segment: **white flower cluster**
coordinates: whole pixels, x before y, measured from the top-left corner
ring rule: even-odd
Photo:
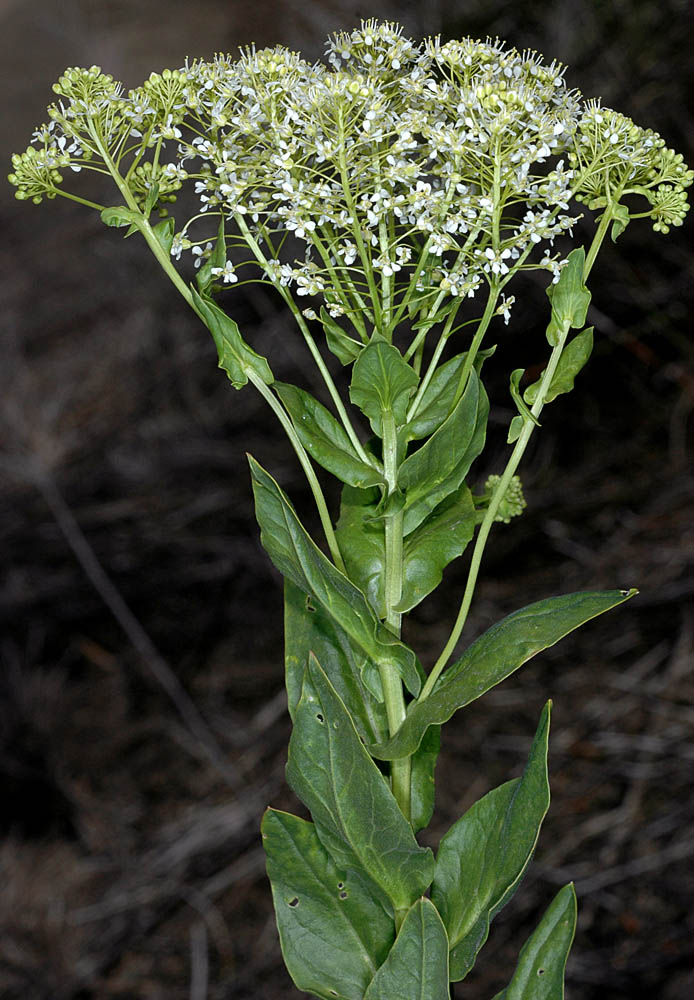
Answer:
[[[636,193],[647,199],[656,230],[680,224],[688,207],[685,190],[694,176],[659,136],[567,88],[561,66],[490,40],[412,42],[395,24],[367,21],[354,31],[333,36],[327,47],[327,64],[310,64],[283,47],[188,63],[182,69],[155,74],[128,95],[97,67],[67,70],[55,88],[66,101],[49,109],[51,123],[35,134],[35,147],[12,159],[17,196],[36,200],[59,193],[63,167],[110,170],[132,156],[125,178],[140,206],[155,192],[159,206],[188,181],[201,202],[199,213],[176,234],[171,253],[191,250],[199,263],[210,255],[213,217],[225,217],[228,247],[259,265],[261,277],[290,295],[320,297],[332,316],[365,317],[384,330],[405,315],[439,308],[442,298],[473,296],[485,283],[499,291],[519,269],[548,268],[556,282],[562,262],[552,248],[555,239],[574,225],[573,199],[599,209]],[[213,270],[227,283],[236,281],[236,265],[229,262]]]

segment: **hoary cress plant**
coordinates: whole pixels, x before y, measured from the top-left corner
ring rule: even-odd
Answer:
[[[435,854],[415,839],[433,815],[435,767],[442,723],[578,626],[629,599],[635,591],[583,592],[545,599],[509,614],[453,657],[468,615],[491,526],[520,514],[525,504],[516,471],[546,405],[571,390],[592,349],[587,281],[604,240],[644,217],[661,234],[682,223],[693,173],[657,134],[565,86],[563,66],[490,40],[412,42],[396,25],[371,21],[328,40],[326,64],[312,64],[283,47],[188,62],[180,69],[154,74],[129,93],[98,67],[68,69],[53,88],[58,97],[26,152],[12,158],[16,198],[35,202],[60,195],[99,211],[105,224],[141,234],[173,285],[212,333],[222,366],[237,390],[250,382],[276,415],[308,479],[323,533],[312,539],[281,487],[253,457],[249,459],[262,544],[285,580],[286,686],[293,725],[286,779],[311,813],[312,822],[269,808],[261,827],[284,959],[297,988],[327,1000],[440,1000],[471,970],[494,917],[515,891],[529,863],[548,804],[547,751],[550,702],[542,712],[524,773],[480,798],[444,835]],[[491,327],[509,322],[516,276],[535,269],[547,274],[547,359],[541,378],[529,384],[520,367],[509,374],[513,409],[505,468],[478,487],[470,470],[483,449],[489,405],[483,382]],[[328,408],[303,387],[280,382],[214,297],[221,289],[261,281],[283,299],[327,391]],[[573,885],[561,888],[523,948],[501,1000],[560,998],[577,913]],[[471,547],[458,617],[436,662],[427,670],[400,637],[402,619],[440,584],[444,568]],[[96,204],[63,185],[80,172],[101,174],[117,186],[116,205]],[[183,225],[167,213],[183,186],[192,186],[200,203]],[[343,483],[336,523],[328,509],[315,465]],[[591,245],[561,252],[582,212],[595,221]],[[189,256],[197,269],[193,283],[184,278]]]

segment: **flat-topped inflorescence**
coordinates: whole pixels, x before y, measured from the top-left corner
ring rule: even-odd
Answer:
[[[176,259],[189,250],[198,266],[210,256],[220,217],[225,220],[227,261],[216,260],[215,277],[231,283],[241,274],[276,285],[285,296],[318,297],[333,318],[345,316],[358,331],[365,315],[388,337],[404,313],[474,294],[492,281],[501,289],[518,269],[548,268],[555,283],[564,262],[554,250],[554,240],[576,222],[575,201],[595,210],[619,209],[621,220],[650,217],[657,232],[681,223],[688,208],[686,193],[694,174],[657,134],[567,88],[561,63],[546,64],[537,53],[508,48],[500,40],[411,41],[397,25],[371,20],[329,39],[326,64],[310,64],[283,46],[188,62],[180,69],[151,75],[140,88],[127,92],[97,67],[67,70],[54,88],[61,98],[25,153],[12,157],[16,197],[38,201],[61,194],[81,199],[63,186],[65,169],[119,173],[139,206],[157,207],[163,216],[183,184],[194,187],[200,210],[176,231],[170,249]],[[644,211],[632,208],[632,195],[647,199]]]

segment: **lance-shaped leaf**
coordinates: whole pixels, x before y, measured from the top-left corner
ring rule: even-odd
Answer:
[[[175,221],[173,217],[168,217],[151,227],[161,247],[168,254],[172,247],[175,231]]]
[[[589,327],[577,335],[567,344],[562,353],[558,364],[545,397],[545,402],[551,402],[559,395],[573,390],[575,378],[586,364],[591,355],[593,347],[593,327]],[[535,402],[543,379],[541,379],[527,387],[523,394],[526,402],[531,405]]]
[[[396,609],[405,613],[414,607],[438,586],[445,568],[451,561],[461,555],[474,534],[476,515],[470,489],[464,484],[437,506],[429,517],[404,539],[402,595]],[[346,486],[342,492],[341,510],[336,533],[349,577],[366,595],[379,617],[385,617],[384,581],[385,563],[385,536],[383,519],[378,516],[379,490],[358,490]]]
[[[387,900],[375,886],[355,874],[336,867],[318,838],[314,824],[290,814],[269,809],[265,814],[261,828],[282,951],[287,968],[297,988],[329,1000],[361,1000],[376,971],[385,959],[394,939],[394,917]]]
[[[143,209],[143,213],[148,219],[152,210],[157,203],[160,191],[160,186],[158,182],[156,182],[149,188]]]
[[[452,413],[432,436],[412,455],[403,462],[398,472],[398,487],[405,491],[404,530],[406,535],[415,529],[441,501],[460,486],[484,444],[489,406],[485,392],[476,373],[472,371],[465,391]]]
[[[137,229],[142,220],[142,214],[138,211],[130,209],[125,206],[110,206],[103,209],[100,214],[101,219],[104,224],[110,227],[118,228],[127,226],[130,227],[135,226]]]
[[[395,736],[384,745],[370,748],[372,755],[382,759],[395,759],[413,754],[429,725],[445,722],[460,708],[470,703],[507,677],[539,652],[550,647],[579,626],[626,601],[636,594],[636,590],[618,591],[581,592],[539,601],[511,614],[490,628],[465,651],[460,659],[441,676],[428,698],[412,703],[405,720]]]
[[[427,731],[418,748],[411,758],[411,788],[410,821],[415,834],[429,825],[433,813],[435,801],[435,769],[440,748],[440,726],[431,726]]]
[[[379,664],[390,664],[397,669],[409,691],[416,695],[421,687],[421,671],[414,653],[380,622],[364,595],[320,550],[304,529],[287,498],[276,481],[249,455],[257,518],[261,531],[261,541],[277,569],[303,591],[311,596],[340,626],[349,637],[354,647],[362,651],[364,659],[361,667],[364,681],[377,698],[381,695]]]
[[[427,889],[433,876],[433,857],[431,851],[419,846],[386,781],[364,747],[345,707],[315,657],[311,656],[306,671],[302,695],[296,710],[288,757],[287,778],[289,784],[310,810],[320,839],[338,867],[365,873],[384,891],[396,909],[406,909]]]
[[[564,1000],[564,974],[569,951],[574,937],[576,922],[576,898],[573,884],[568,884],[561,889],[548,908],[538,926],[521,950],[518,963],[509,985],[496,996],[493,1000]]]
[[[409,611],[438,586],[442,578],[443,570],[451,561],[460,556],[473,536],[476,522],[475,508],[470,489],[463,483],[458,489],[439,504],[425,521],[404,539],[403,554],[403,584],[402,597],[396,609],[401,612]]]
[[[510,380],[510,392],[519,412],[519,416],[523,422],[529,420],[536,426],[540,426],[540,422],[527,407],[524,401],[519,388],[521,379],[524,374],[524,369],[516,369],[511,373]]]
[[[451,359],[438,368],[422,396],[415,415],[403,428],[402,435],[406,441],[425,438],[433,434],[450,414],[459,386],[459,381],[467,356],[466,352]],[[473,367],[479,377],[484,360],[493,354],[496,347],[477,352]]]
[[[440,1000],[449,1000],[448,955],[448,942],[441,918],[430,900],[424,898],[417,901],[408,912],[388,957],[374,977],[364,996],[364,1000]]]
[[[210,331],[216,344],[219,360],[219,367],[226,371],[233,386],[238,389],[244,386],[248,381],[248,372],[253,371],[265,384],[271,384],[274,378],[266,359],[251,349],[242,338],[237,324],[209,298],[204,298],[191,286],[191,292],[194,308]]]
[[[623,204],[618,203],[612,205],[612,212],[613,222],[611,228],[611,238],[612,242],[616,242],[619,237],[624,231],[630,220],[630,215],[628,207]]]
[[[548,702],[543,712],[523,776],[493,790],[473,805],[442,839],[437,856],[435,874],[431,897],[443,919],[450,943],[450,977],[454,982],[463,979],[472,967],[479,951],[488,937],[490,922],[515,892],[529,864],[550,799],[547,771],[547,745],[549,730],[550,706]]]
[[[364,346],[361,342],[355,340],[347,334],[335,319],[331,317],[323,305],[320,310],[320,320],[324,329],[328,348],[340,361],[345,366],[355,361]]]
[[[349,577],[366,596],[379,617],[385,618],[384,578],[385,574],[385,535],[384,520],[378,513],[381,492],[375,488],[366,490],[344,486],[341,496],[340,516],[336,528],[336,535]]]
[[[369,487],[384,482],[383,473],[359,458],[342,424],[319,402],[309,393],[295,386],[275,381],[274,387],[291,416],[297,435],[313,459],[343,482],[355,487]]]
[[[414,370],[404,359],[398,349],[380,338],[373,339],[360,353],[354,364],[350,392],[351,400],[368,418],[375,434],[382,438],[382,413],[392,412],[396,426],[404,423],[409,399],[418,384],[418,377]]]
[[[546,333],[547,339],[551,346],[555,347],[571,328],[580,329],[584,326],[591,295],[584,283],[583,276],[585,261],[585,252],[582,247],[575,249],[571,252],[556,284],[551,284],[546,291],[551,303],[551,318]]]
[[[289,579],[285,579],[285,673],[289,713],[293,720],[301,693],[304,675],[310,652],[314,653],[344,704],[362,740],[367,743],[377,742],[386,738],[388,730],[385,708],[364,685],[360,665],[364,658],[361,649],[353,647],[349,637],[321,606],[313,601]]]
[[[224,215],[222,215],[219,223],[217,235],[213,249],[209,257],[202,265],[197,272],[196,277],[196,281],[199,292],[203,294],[207,291],[214,281],[213,269],[224,268],[226,261],[227,251],[225,233],[225,224]]]

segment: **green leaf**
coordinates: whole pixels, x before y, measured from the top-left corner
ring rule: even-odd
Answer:
[[[460,308],[460,301],[455,298],[451,298],[433,317],[427,314],[425,317],[411,324],[411,330],[416,331],[423,329],[429,329],[434,326],[443,324],[446,319],[452,310]]]
[[[509,985],[496,996],[493,1000],[564,1000],[564,974],[569,951],[575,934],[576,918],[576,899],[573,883],[562,888],[551,903],[538,926],[521,950],[518,963]]]
[[[630,215],[628,207],[623,204],[618,203],[612,206],[612,211],[613,221],[611,229],[611,238],[613,242],[616,242],[620,235],[624,232],[630,220]]]
[[[143,209],[143,213],[148,219],[152,210],[156,204],[159,197],[160,186],[158,182],[155,182],[148,190]]]
[[[194,308],[210,331],[215,341],[219,358],[219,367],[226,371],[233,386],[239,389],[247,383],[249,371],[253,371],[265,384],[273,384],[273,375],[266,359],[255,352],[246,344],[241,335],[237,324],[209,298],[203,298],[191,285],[191,291]]]
[[[526,405],[521,395],[519,387],[521,379],[524,374],[524,369],[516,369],[511,373],[510,382],[510,392],[518,410],[522,421],[530,420],[536,426],[540,426],[539,420],[533,415]]]
[[[428,726],[445,722],[460,708],[475,700],[502,681],[535,655],[553,645],[576,628],[633,597],[638,591],[580,592],[535,602],[511,614],[490,628],[465,651],[460,659],[443,673],[427,699],[412,703],[405,720],[395,736],[384,745],[370,748],[372,755],[382,759],[398,759],[414,752]]]
[[[430,823],[434,808],[435,800],[435,769],[440,748],[440,727],[431,725],[424,736],[417,750],[411,757],[411,790],[410,821],[415,833],[427,827]]]
[[[464,484],[439,504],[428,518],[405,538],[403,548],[403,586],[402,597],[396,609],[401,612],[409,611],[438,586],[442,578],[443,569],[463,552],[474,533],[476,518],[475,508],[470,489]]]
[[[384,576],[385,570],[385,534],[384,523],[378,512],[380,498],[378,489],[356,489],[347,485],[342,489],[340,513],[336,528],[336,535],[348,576],[366,596],[378,617],[385,618]]]
[[[355,340],[348,335],[334,318],[333,319],[323,305],[320,310],[320,321],[323,326],[326,338],[326,342],[329,349],[343,365],[348,365],[355,361],[364,346],[361,342]]]
[[[342,424],[319,402],[309,393],[295,386],[275,381],[274,387],[291,416],[293,423],[301,442],[314,460],[342,481],[356,487],[367,487],[379,484],[384,481],[382,472],[362,461],[358,456]]]
[[[196,277],[196,282],[199,292],[204,295],[208,290],[214,281],[214,276],[211,271],[216,268],[224,268],[226,261],[226,255],[227,251],[225,235],[225,223],[223,214],[220,219],[216,240],[210,256],[202,265],[197,272]]]
[[[102,210],[100,214],[101,220],[109,227],[119,228],[133,225],[139,228],[139,224],[142,219],[141,212],[129,209],[125,206],[111,206]]]
[[[508,444],[514,443],[519,437],[522,431],[525,422],[522,416],[517,415],[512,418],[509,427],[507,441]]]
[[[583,281],[583,273],[585,262],[585,252],[583,248],[576,248],[568,255],[568,262],[561,271],[558,283],[549,285],[547,290],[552,312],[546,335],[551,346],[555,347],[571,328],[579,329],[584,326],[591,295]]]
[[[484,444],[489,406],[486,394],[477,375],[472,371],[465,391],[452,413],[432,436],[412,455],[403,462],[398,473],[398,487],[406,492],[404,534],[409,534],[450,494],[458,489],[468,472],[472,463],[482,450]]]
[[[574,337],[566,346],[561,355],[545,399],[547,403],[552,401],[559,395],[573,390],[575,378],[587,362],[591,355],[593,347],[593,327],[589,327]],[[543,379],[539,380],[526,388],[524,395],[526,402],[532,405],[537,397]]]
[[[377,742],[386,738],[388,730],[385,708],[364,685],[362,678],[363,652],[352,644],[349,637],[321,606],[314,602],[289,579],[285,579],[285,671],[289,714],[293,721],[302,688],[304,675],[310,652],[314,653],[345,706],[362,740],[367,743]]]
[[[352,872],[337,868],[318,838],[314,824],[287,813],[269,809],[265,814],[261,828],[282,951],[287,968],[297,988],[327,1000],[361,1000],[376,971],[385,959],[394,939],[394,919],[387,903],[373,886]]]
[[[433,434],[450,414],[459,385],[460,376],[467,357],[467,351],[451,359],[438,368],[423,394],[415,415],[403,428],[403,436],[406,441],[426,438]],[[493,347],[487,350],[478,351],[474,363],[474,367],[479,377],[484,362],[497,349]]]
[[[175,221],[173,217],[168,217],[157,224],[153,227],[153,231],[160,245],[167,254],[170,254],[171,248],[173,242],[175,230]]]
[[[398,349],[380,338],[374,339],[362,350],[354,364],[350,392],[351,401],[369,418],[373,432],[382,438],[382,413],[391,411],[397,427],[405,422],[408,401],[418,383],[418,377],[414,370],[403,358]]]
[[[538,839],[540,827],[549,806],[550,795],[547,771],[547,752],[550,712],[550,702],[544,708],[523,776],[493,790],[473,805],[442,839],[438,853],[431,897],[443,919],[450,943],[450,977],[454,982],[463,979],[474,965],[477,954],[487,939],[491,920],[508,901],[516,890],[529,864]]]
[[[288,783],[310,810],[321,841],[338,867],[365,873],[382,889],[397,910],[408,908],[430,885],[433,874],[433,857],[431,851],[419,846],[386,781],[359,738],[347,710],[316,659],[311,654],[305,675],[302,695],[296,710],[294,727],[290,741],[287,774]]]
[[[417,695],[421,687],[421,671],[414,653],[381,623],[362,592],[322,553],[304,529],[287,498],[276,481],[249,455],[256,509],[256,516],[261,529],[261,541],[277,569],[321,606],[349,636],[353,647],[361,650],[365,658],[362,670],[363,681],[377,697],[382,697],[378,664],[390,664],[396,668],[410,693]]]
[[[448,972],[448,944],[444,927],[440,917],[430,900],[423,898],[415,903],[407,914],[394,944],[387,958],[374,977],[364,996],[364,1000],[439,1000],[450,1000]]]

